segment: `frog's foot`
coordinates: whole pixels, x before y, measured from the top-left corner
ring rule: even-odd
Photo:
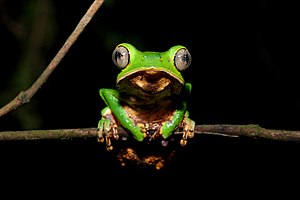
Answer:
[[[121,149],[120,153],[118,155],[118,159],[123,167],[127,165],[135,165],[140,166],[138,165],[150,167],[155,167],[156,170],[159,170],[164,167],[165,163],[165,159],[160,156],[156,155],[147,155],[143,157],[140,158],[136,151],[132,148],[128,147],[130,148]]]
[[[101,119],[98,124],[98,141],[101,142],[106,142],[106,147],[108,151],[111,151],[113,148],[111,140],[112,139],[118,140],[119,139],[118,128],[116,121],[112,115],[103,115]]]
[[[118,159],[120,162],[122,166],[126,166],[129,163],[140,164],[140,160],[135,150],[131,148],[124,148],[126,149],[121,149],[120,153],[118,155]]]
[[[143,159],[143,163],[150,166],[154,166],[156,170],[159,170],[164,167],[165,161],[162,157],[155,155],[151,155],[149,156],[148,156],[144,158]]]
[[[194,137],[194,134],[195,122],[189,118],[185,117],[181,125],[181,126],[183,130],[182,140],[181,138],[180,143],[183,146],[185,146],[187,142],[187,139],[190,138]]]

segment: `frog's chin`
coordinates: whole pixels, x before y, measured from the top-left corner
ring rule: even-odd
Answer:
[[[129,93],[142,93],[145,95],[153,95],[163,93],[175,94],[179,94],[181,88],[183,84],[177,79],[166,72],[164,71],[151,69],[149,70],[145,70],[134,73],[125,78],[120,80],[117,84],[119,88],[120,89]]]

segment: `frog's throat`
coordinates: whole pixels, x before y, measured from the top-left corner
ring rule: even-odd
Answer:
[[[117,84],[122,80],[136,73],[145,71],[160,72],[164,72],[168,74],[170,76],[177,80],[180,84],[184,84],[185,81],[184,80],[180,73],[173,74],[175,73],[166,69],[159,69],[152,67],[151,68],[147,67],[149,68],[145,68],[129,71],[130,72],[120,73],[118,76],[116,82]]]

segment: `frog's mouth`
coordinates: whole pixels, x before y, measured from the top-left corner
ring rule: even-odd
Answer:
[[[122,79],[118,81],[117,85],[118,87],[121,91],[125,91],[129,93],[137,93],[142,92],[142,93],[151,95],[156,94],[163,92],[167,92],[170,94],[179,94],[183,83],[180,82],[180,80],[173,76],[169,73],[165,71],[161,70],[153,69],[146,69],[148,70],[143,70],[133,73]]]

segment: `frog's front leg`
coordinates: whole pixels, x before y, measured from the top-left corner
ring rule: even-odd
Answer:
[[[104,136],[106,140],[106,143],[109,148],[107,149],[112,149],[111,141],[111,137],[117,139],[118,137],[118,130],[117,132],[118,125],[120,125],[131,133],[133,134],[134,138],[138,140],[138,141],[142,141],[144,139],[145,135],[140,129],[128,115],[123,107],[123,106],[120,100],[120,94],[117,90],[109,89],[100,89],[99,91],[100,95],[105,102],[107,106],[107,108],[103,109],[102,112],[102,117],[98,125],[99,131],[99,135],[100,141],[104,134]]]
[[[183,146],[185,146],[188,138],[192,138],[194,135],[195,122],[191,119],[189,117],[189,112],[181,109],[177,110],[176,110],[170,120],[164,123],[163,124],[161,128],[161,134],[165,139],[167,138],[178,128],[182,129],[182,139],[180,140],[180,144]]]
[[[186,83],[184,87],[183,97],[182,102],[178,105],[180,105],[174,112],[170,119],[166,122],[162,124],[161,130],[161,134],[165,139],[169,137],[178,127],[183,130],[182,138],[179,143],[183,146],[185,146],[188,138],[192,138],[194,135],[195,122],[191,119],[189,117],[189,113],[187,110],[187,98],[191,92],[192,86],[190,83]]]
[[[183,107],[182,105],[183,110],[185,110],[184,115],[184,117],[179,126],[181,129],[182,127],[183,133],[182,138],[180,142],[181,145],[184,146],[186,145],[187,141],[188,138],[192,138],[194,135],[195,122],[191,119],[189,117],[189,112],[186,110],[187,106],[186,101],[187,103],[187,98],[186,98],[183,103]],[[186,97],[188,97],[190,94],[192,89],[192,85],[189,83],[185,83],[184,88],[184,92]]]

